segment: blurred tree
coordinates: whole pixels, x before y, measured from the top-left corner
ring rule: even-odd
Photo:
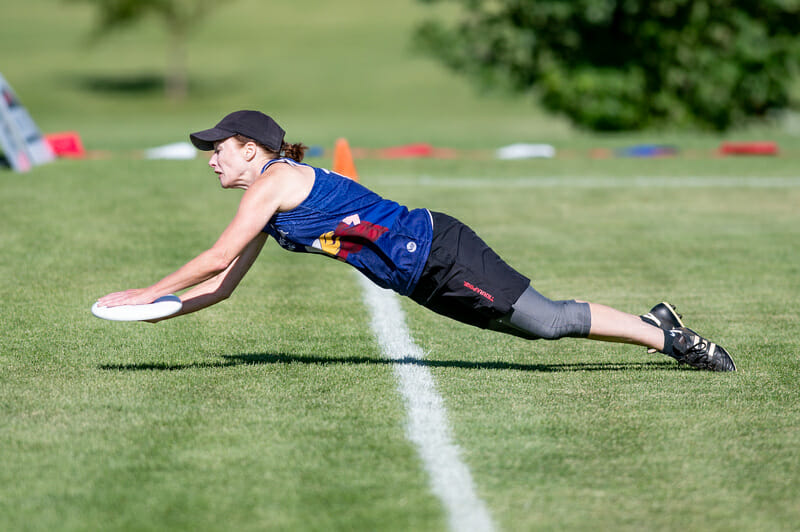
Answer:
[[[661,125],[698,126],[724,130],[751,116],[762,116],[772,109],[787,108],[800,63],[800,0],[449,0],[462,5],[453,21],[428,20],[417,29],[416,36],[421,46],[451,68],[490,85],[503,81],[519,91],[534,90],[546,108],[566,114],[576,123],[595,130],[627,130]],[[439,3],[444,0],[420,0],[426,3]]]
[[[184,99],[188,92],[187,46],[186,42],[189,31],[210,9],[215,4],[210,0],[72,0],[92,4],[97,10],[98,18],[93,37],[100,38],[115,30],[128,26],[150,15],[154,15],[164,23],[169,37],[167,71],[165,78],[165,89],[168,96],[175,99]]]

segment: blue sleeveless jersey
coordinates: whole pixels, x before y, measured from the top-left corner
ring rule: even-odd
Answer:
[[[392,289],[402,295],[408,295],[413,291],[422,272],[430,251],[432,235],[432,222],[430,214],[426,209],[409,209],[393,201],[387,200],[354,181],[328,170],[309,166],[315,172],[315,181],[309,196],[297,207],[290,211],[276,213],[263,230],[276,239],[280,246],[289,251],[319,253],[345,262],[353,266],[379,286]],[[275,159],[266,164],[262,172],[273,163],[286,163],[298,166],[308,166],[288,159]]]

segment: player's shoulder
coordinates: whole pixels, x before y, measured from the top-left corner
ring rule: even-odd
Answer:
[[[306,165],[293,165],[276,163],[269,166],[248,192],[251,196],[268,197],[278,205],[278,210],[284,211],[293,208],[305,199],[313,187],[315,179],[315,173],[313,168]]]

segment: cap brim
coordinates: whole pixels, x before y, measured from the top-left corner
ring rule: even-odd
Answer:
[[[233,132],[214,127],[216,128],[213,128],[190,134],[190,140],[195,147],[202,151],[213,151],[215,142],[228,138],[236,134]]]

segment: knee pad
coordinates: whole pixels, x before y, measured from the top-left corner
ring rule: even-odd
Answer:
[[[587,337],[589,333],[591,324],[591,315],[588,303],[580,303],[573,300],[554,301],[545,297],[529,286],[513,306],[510,314],[504,320],[508,325],[525,333],[525,336],[553,340],[566,337]]]

